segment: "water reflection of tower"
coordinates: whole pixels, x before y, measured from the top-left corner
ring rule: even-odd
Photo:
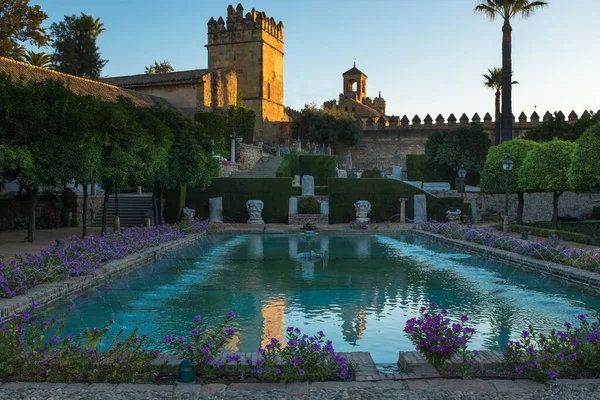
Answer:
[[[263,328],[261,343],[262,347],[266,346],[270,341],[271,338],[275,338],[282,342],[284,336],[283,332],[285,327],[285,306],[286,308],[285,300],[280,298],[278,299],[274,298],[264,300],[262,306]]]

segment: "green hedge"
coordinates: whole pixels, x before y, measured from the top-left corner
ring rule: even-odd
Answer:
[[[329,195],[328,186],[315,186],[314,191],[315,195],[321,196],[325,196]],[[297,187],[292,187],[292,196],[301,196],[301,187],[295,186]]]
[[[298,210],[299,214],[320,214],[320,205],[316,197],[309,196],[311,197],[304,197],[299,199],[298,204]]]
[[[460,209],[463,215],[471,215],[465,213],[466,209],[463,199],[459,197],[435,197],[432,201],[428,201],[427,208],[428,214],[428,218],[438,221],[443,222],[446,220],[446,211],[451,208],[455,208]]]
[[[524,232],[528,232],[533,235],[547,238],[553,235],[556,235],[560,238],[566,241],[570,241],[583,244],[592,244],[592,237],[583,234],[559,230],[541,228],[529,225],[509,224],[509,231],[519,233]],[[497,224],[493,226],[499,230],[503,229],[501,224]]]
[[[292,154],[283,155],[282,163],[276,172],[276,177],[293,177],[296,175],[310,175],[314,177],[315,185],[327,185],[328,178],[336,177],[337,156]]]
[[[362,172],[361,177],[361,178],[368,179],[373,179],[382,178],[381,172],[380,170],[375,168],[376,169],[366,169]]]
[[[583,221],[575,221],[571,222],[563,221],[564,222],[558,221],[557,230],[581,234],[590,238],[590,244],[600,245],[600,221],[596,220],[585,220]],[[551,229],[551,222],[537,222],[530,225],[539,228]]]
[[[365,199],[371,203],[372,209],[369,215],[372,221],[377,222],[387,221],[393,216],[400,213],[400,203],[399,198],[403,197],[408,199],[406,203],[406,217],[412,219],[414,215],[414,195],[423,194],[427,195],[428,211],[428,218],[440,220],[440,211],[443,206],[438,204],[438,198],[402,181],[387,179],[352,179],[334,178],[329,180],[330,223],[347,223],[355,220],[356,216],[354,202]],[[454,204],[442,199],[442,205]],[[443,209],[444,218],[447,209]]]
[[[186,186],[179,186],[176,188],[172,189],[167,192],[165,196],[164,217],[165,221],[169,223],[173,223],[177,222],[181,219],[182,215],[182,211],[185,207],[186,197]]]
[[[202,218],[209,218],[209,197],[223,197],[223,216],[239,223],[245,223],[248,219],[248,213],[246,207],[246,200],[261,200],[265,203],[262,214],[263,220],[267,223],[287,223],[288,209],[292,186],[292,179],[288,178],[216,178],[206,190],[187,189],[186,206],[196,210],[197,215]]]

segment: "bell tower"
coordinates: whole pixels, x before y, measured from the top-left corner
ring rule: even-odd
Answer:
[[[353,67],[347,71],[343,73],[343,97],[350,98],[362,104],[365,97],[367,92],[366,88],[367,76],[356,68],[355,62]]]

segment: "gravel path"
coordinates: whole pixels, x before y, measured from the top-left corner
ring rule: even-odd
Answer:
[[[222,384],[165,386],[123,384],[119,385],[97,384],[90,385],[78,384],[43,384],[15,383],[0,385],[0,399],[31,400],[117,400],[125,399],[144,400],[241,399],[247,400],[262,399],[301,399],[306,400],[353,399],[424,399],[428,400],[441,399],[557,399],[565,400],[574,399],[600,399],[600,381],[596,380],[567,381],[546,385],[536,384],[528,381],[438,380],[365,383],[354,382],[348,383],[327,382],[309,384],[305,383],[293,384],[232,384],[228,386]]]

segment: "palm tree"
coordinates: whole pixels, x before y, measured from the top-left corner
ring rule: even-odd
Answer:
[[[512,102],[511,79],[512,64],[511,53],[512,40],[511,37],[512,28],[510,24],[512,18],[519,16],[526,18],[533,14],[536,10],[547,6],[549,2],[543,1],[517,0],[478,0],[479,4],[474,8],[474,12],[488,17],[493,21],[499,16],[503,18],[503,23],[502,30],[503,34],[502,45],[502,68],[503,72],[502,79],[502,137],[503,141],[512,140]]]
[[[102,32],[106,31],[102,22],[100,22],[100,18],[96,18],[93,23],[92,34],[96,39]]]
[[[495,131],[494,144],[496,145],[500,144],[501,140],[501,120],[500,103],[500,99],[502,92],[502,68],[495,68],[489,69],[487,74],[483,74],[484,80],[484,85],[489,88],[495,90]],[[518,84],[518,81],[512,81],[511,84]]]
[[[54,65],[52,55],[44,52],[27,51],[23,58],[25,62],[31,65],[46,68],[50,68]]]

